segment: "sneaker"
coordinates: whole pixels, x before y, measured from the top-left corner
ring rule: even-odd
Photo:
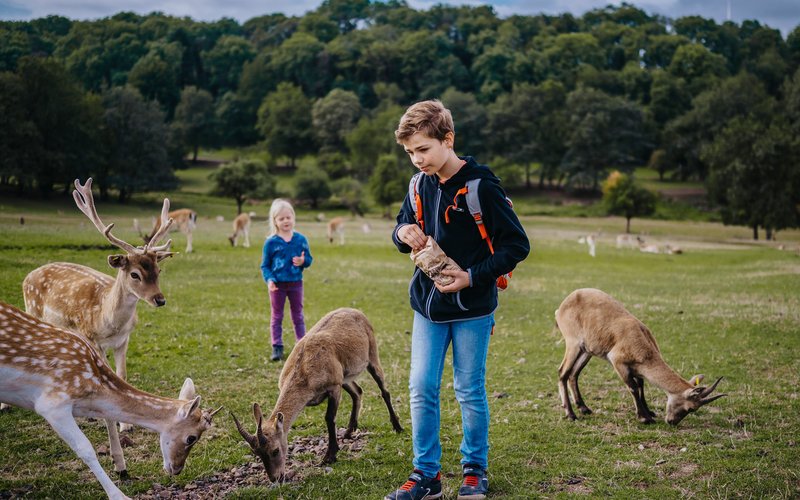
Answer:
[[[273,345],[272,350],[271,361],[278,361],[282,359],[283,353],[283,345]]]
[[[438,472],[435,478],[429,478],[424,476],[420,471],[415,469],[406,482],[397,490],[385,496],[383,500],[411,500],[436,499],[442,497],[441,478],[441,474]]]
[[[488,492],[488,479],[486,475],[486,471],[478,466],[471,464],[466,464],[463,468],[464,479],[462,484],[458,491],[457,500],[480,500],[485,499]]]

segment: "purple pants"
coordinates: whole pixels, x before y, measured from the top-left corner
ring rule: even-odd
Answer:
[[[283,346],[282,333],[282,325],[284,314],[285,303],[288,296],[290,305],[291,317],[293,323],[295,335],[297,340],[302,339],[306,334],[303,312],[303,281],[295,282],[276,282],[277,290],[270,293],[271,311],[271,319],[270,323],[272,340],[272,346]]]

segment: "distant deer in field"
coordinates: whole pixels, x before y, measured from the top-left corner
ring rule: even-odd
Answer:
[[[110,499],[127,499],[101,467],[92,445],[76,423],[75,417],[88,417],[131,422],[159,433],[165,473],[176,475],[180,473],[193,446],[210,426],[215,413],[200,409],[200,396],[196,396],[193,381],[187,377],[178,399],[160,397],[138,390],[116,375],[90,342],[78,335],[52,326],[9,305],[0,303],[0,401],[34,411],[43,417],[78,456],[87,464]]]
[[[171,240],[160,246],[155,246],[164,236],[172,223],[167,217],[169,200],[165,199],[162,207],[160,231],[143,247],[136,247],[112,235],[113,223],[106,226],[97,214],[91,189],[93,179],[89,178],[83,186],[76,180],[73,196],[78,207],[109,242],[123,250],[125,254],[108,256],[108,264],[117,270],[116,278],[82,265],[61,262],[46,264],[29,273],[23,281],[23,290],[26,312],[43,321],[77,333],[92,342],[100,352],[113,351],[117,376],[126,380],[126,357],[130,335],[137,323],[136,306],[142,300],[156,307],[165,306],[166,300],[159,286],[159,262],[173,254],[169,250]],[[112,454],[117,470],[122,473],[126,468],[114,422],[107,421]],[[123,430],[129,429],[130,425],[123,425]]]
[[[233,221],[233,234],[228,238],[232,246],[237,246],[238,239],[243,236],[244,238],[243,247],[250,248],[249,231],[251,224],[251,216],[247,213],[242,212]]]
[[[279,396],[271,415],[265,420],[258,402],[253,404],[253,412],[257,426],[255,435],[249,434],[232,413],[237,429],[256,455],[260,457],[271,481],[281,481],[284,475],[288,444],[288,433],[292,424],[306,406],[316,406],[327,400],[328,405],[325,418],[328,432],[328,448],[322,463],[335,463],[339,448],[337,440],[335,420],[343,388],[351,397],[353,404],[345,437],[350,437],[357,428],[362,392],[355,379],[366,369],[378,385],[388,410],[391,423],[396,433],[403,430],[393,408],[378,355],[378,349],[372,326],[362,311],[348,308],[340,308],[329,313],[317,322],[302,340],[298,342],[287,359],[279,379]]]
[[[698,386],[704,377],[698,374],[687,381],[670,368],[663,359],[654,337],[648,328],[608,294],[596,289],[586,288],[576,290],[566,297],[555,313],[557,325],[563,335],[566,351],[559,370],[559,392],[566,417],[576,420],[570,401],[567,384],[578,407],[583,414],[590,414],[591,410],[586,405],[578,388],[578,377],[592,356],[603,358],[610,362],[618,374],[629,388],[634,400],[639,421],[643,423],[653,423],[655,415],[648,407],[644,395],[644,378],[664,390],[668,395],[665,420],[668,424],[676,425],[688,414],[726,394],[708,397],[716,388],[722,377],[709,387]]]
[[[335,217],[328,222],[327,227],[327,235],[330,243],[334,243],[334,238],[337,234],[339,238],[339,244],[344,245],[345,238],[344,235],[345,223],[345,219],[341,217]]]
[[[168,212],[168,217],[175,222],[168,231],[179,231],[186,236],[187,240],[186,253],[190,253],[193,251],[192,240],[192,234],[196,227],[197,217],[196,212],[190,209],[180,209]],[[153,239],[155,234],[162,234],[160,228],[162,223],[160,219],[156,219],[150,233],[146,234],[141,230],[137,219],[134,219],[134,227],[141,235],[145,243],[149,243]]]

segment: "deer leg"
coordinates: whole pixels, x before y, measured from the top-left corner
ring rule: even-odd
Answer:
[[[354,381],[342,386],[345,391],[351,396],[353,403],[349,422],[347,430],[343,438],[350,438],[352,434],[358,427],[358,416],[361,406],[361,396],[363,392],[360,386]]]
[[[581,413],[585,415],[593,413],[592,412],[585,403],[580,392],[578,384],[578,378],[581,372],[588,363],[591,358],[591,354],[583,350],[578,357],[569,375],[568,382],[573,398]]]
[[[249,230],[246,228],[245,227],[244,234],[244,242],[243,246],[246,248],[249,248],[250,246],[249,234]]]
[[[380,364],[377,360],[373,360],[367,365],[367,370],[375,381],[379,388],[383,399],[387,407],[391,423],[394,430],[398,433],[404,431],[393,408],[390,394],[385,387],[383,370]]]
[[[192,251],[192,232],[190,231],[191,232],[187,232],[187,244],[186,251],[187,253],[191,253]]]
[[[328,390],[328,404],[325,418],[329,437],[328,448],[323,460],[322,464],[328,464],[336,462],[336,458],[339,448],[337,439],[335,418],[338,410],[339,402],[341,395],[341,385]]]
[[[649,409],[644,394],[644,378],[636,376],[635,378],[638,384],[639,388],[639,394],[640,400],[644,406],[645,412],[652,417],[656,417],[656,413]]]
[[[122,479],[126,479],[128,476],[126,465],[117,427],[116,422],[112,420],[106,420],[106,424],[110,447],[110,451],[114,465],[116,471]]]
[[[115,371],[118,376],[124,380],[127,380],[126,356],[128,347],[128,342],[126,341],[123,345],[118,348],[114,349]],[[119,431],[124,432],[131,431],[133,427],[131,424],[125,423],[120,423]],[[119,446],[119,439],[117,434],[116,445]],[[113,452],[114,447],[114,443],[112,440],[111,446]],[[110,432],[108,437],[112,439]],[[120,455],[121,453],[121,447],[120,449]],[[117,463],[115,459],[115,465]]]
[[[639,384],[636,379],[637,378],[629,367],[623,364],[614,364],[614,367],[620,377],[628,387],[636,406],[638,420],[642,423],[646,424],[653,423],[654,420],[642,399],[640,396]]]
[[[580,347],[577,345],[567,343],[566,347],[565,354],[559,369],[559,391],[563,408],[565,412],[565,416],[571,420],[576,420],[577,418],[572,408],[569,397],[567,382],[574,366],[581,352]]]
[[[112,481],[100,464],[91,443],[78,426],[72,414],[71,407],[62,407],[52,410],[37,411],[44,417],[62,439],[91,470],[101,484],[110,500],[129,499]]]

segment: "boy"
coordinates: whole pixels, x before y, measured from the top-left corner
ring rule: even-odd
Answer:
[[[429,235],[434,238],[445,253],[464,269],[441,271],[455,279],[449,286],[439,286],[417,268],[409,286],[411,307],[414,311],[409,385],[414,459],[414,471],[404,485],[384,498],[388,500],[415,500],[441,497],[440,464],[441,459],[439,393],[445,357],[449,344],[453,343],[454,390],[462,412],[463,439],[460,447],[464,479],[458,493],[458,499],[483,499],[488,491],[488,438],[489,414],[485,383],[485,369],[489,340],[494,324],[494,311],[497,306],[497,278],[509,273],[530,251],[529,241],[495,176],[471,157],[458,158],[453,149],[455,135],[451,114],[437,99],[413,104],[404,114],[395,133],[397,142],[403,146],[415,167],[424,174],[415,189],[421,201],[421,213],[415,214],[418,204],[409,191],[398,216],[392,239],[400,251],[406,253],[423,248]],[[492,244],[483,239],[477,223],[467,208],[465,188],[467,181],[480,178],[477,188],[483,223]]]

